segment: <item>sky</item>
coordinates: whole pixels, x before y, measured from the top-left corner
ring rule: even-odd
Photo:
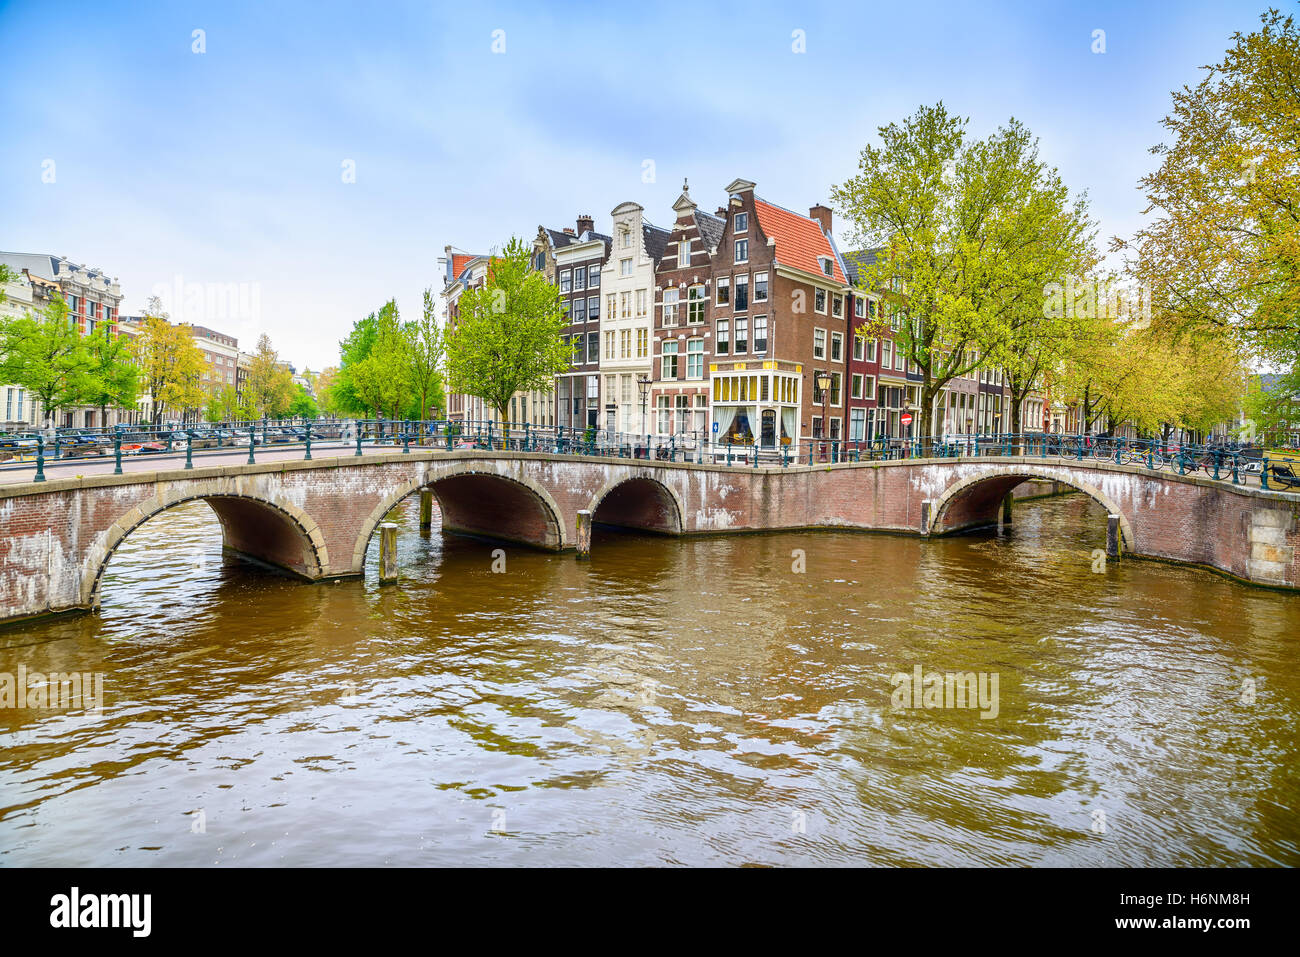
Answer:
[[[1138,178],[1153,169],[1172,90],[1198,81],[1202,65],[1220,61],[1234,31],[1251,32],[1267,4],[1231,0],[1163,2],[680,3],[241,3],[0,2],[0,54],[6,115],[0,161],[0,250],[62,255],[119,277],[127,316],[159,293],[172,316],[233,334],[250,351],[263,331],[297,368],[321,369],[338,361],[338,343],[358,320],[394,297],[404,318],[418,317],[424,288],[442,289],[444,245],[480,253],[590,214],[607,234],[613,207],[636,200],[652,223],[668,225],[685,177],[695,202],[710,212],[725,201],[724,187],[738,177],[754,181],[762,198],[799,211],[829,199],[830,187],[855,174],[861,150],[882,127],[940,99],[983,137],[1014,116],[1039,137],[1041,154],[1076,192],[1087,191],[1102,238],[1130,234],[1143,220]],[[836,216],[837,239],[848,249],[852,238]]]

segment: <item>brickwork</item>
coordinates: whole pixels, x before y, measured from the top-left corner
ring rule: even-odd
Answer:
[[[1022,458],[990,462],[945,459],[759,469],[555,455],[428,450],[327,459],[69,479],[0,487],[0,621],[97,606],[100,575],[116,547],[136,526],[179,502],[203,499],[215,508],[227,547],[311,580],[360,575],[371,535],[394,505],[423,488],[433,489],[446,527],[558,551],[575,547],[577,511],[589,510],[595,522],[679,535],[824,526],[937,535],[995,522],[1004,494],[1027,479],[1041,479],[1078,489],[1119,517],[1125,552],[1205,565],[1257,583],[1300,589],[1300,496],[1102,463],[1076,466]]]

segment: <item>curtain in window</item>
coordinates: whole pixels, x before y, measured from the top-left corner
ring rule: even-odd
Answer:
[[[793,438],[796,431],[796,417],[797,409],[790,407],[781,409],[781,435],[784,439],[785,437]]]
[[[738,409],[733,406],[715,406],[714,412],[718,426],[718,431],[717,435],[720,441],[728,434],[735,419]]]

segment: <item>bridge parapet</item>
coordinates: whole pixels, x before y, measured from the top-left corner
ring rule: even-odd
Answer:
[[[1032,456],[912,459],[789,466],[702,464],[552,453],[414,449],[400,452],[135,472],[54,478],[47,482],[0,485],[0,621],[97,606],[103,567],[134,527],[183,501],[204,500],[217,512],[227,548],[313,581],[362,574],[370,535],[396,504],[423,489],[433,490],[445,528],[562,551],[578,545],[577,515],[587,510],[595,524],[615,524],[673,536],[829,526],[939,536],[995,523],[1006,492],[1027,478],[1047,479],[1078,489],[1117,516],[1125,553],[1204,565],[1259,584],[1300,589],[1300,495],[1105,462],[1057,463]]]

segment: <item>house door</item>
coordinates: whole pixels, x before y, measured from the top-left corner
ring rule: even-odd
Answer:
[[[772,409],[764,409],[761,415],[761,445],[766,448],[770,448],[775,447],[776,441],[776,412]]]

